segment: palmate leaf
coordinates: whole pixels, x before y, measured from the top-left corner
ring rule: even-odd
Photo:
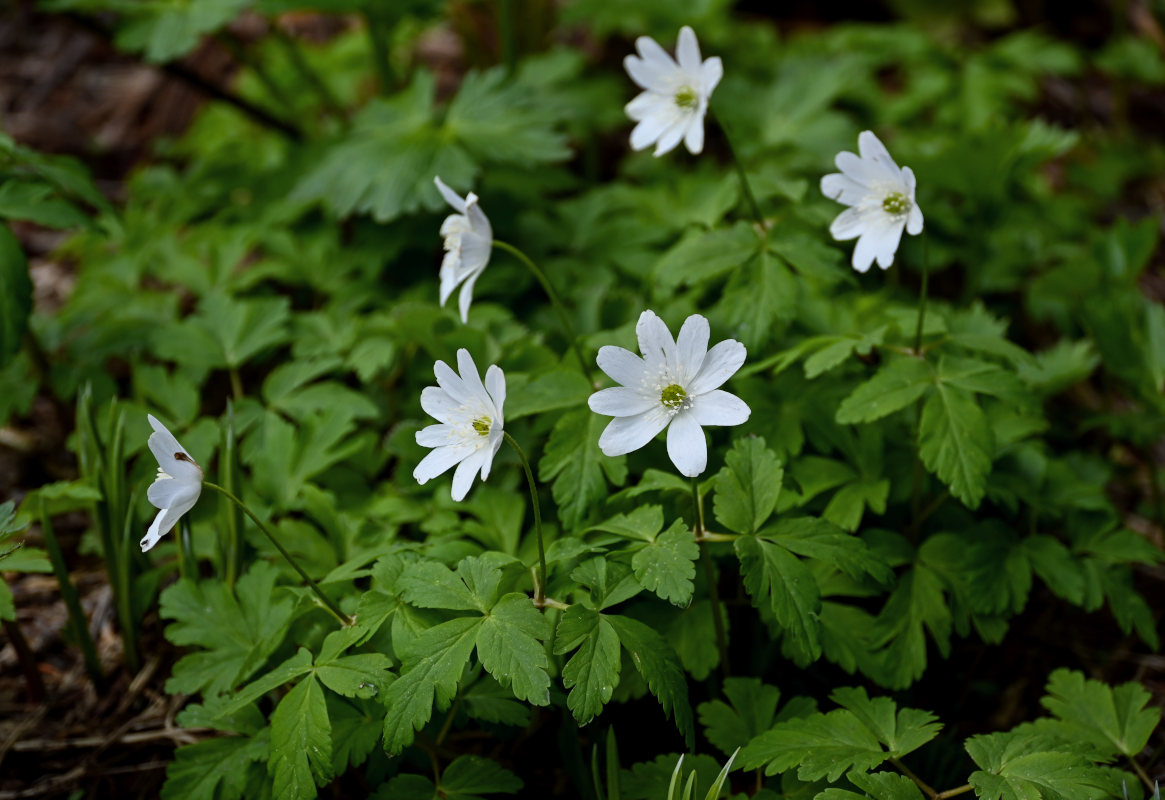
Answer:
[[[457,757],[442,773],[440,781],[440,796],[449,800],[481,800],[481,795],[492,794],[515,794],[523,788],[523,782],[518,777],[492,760],[471,755]]]
[[[679,607],[686,607],[690,602],[694,591],[695,561],[700,555],[699,548],[691,532],[682,520],[676,520],[669,529],[659,534],[654,540],[635,552],[632,558],[632,567],[636,578],[643,587]]]
[[[796,556],[778,544],[756,536],[745,536],[735,540],[735,550],[740,560],[745,587],[763,618],[774,622],[783,630],[794,657],[800,664],[808,664],[821,656],[819,609],[821,604],[819,587],[808,567]]]
[[[260,560],[237,582],[237,600],[222,581],[206,580],[196,583],[184,579],[162,592],[160,611],[162,617],[173,621],[166,627],[165,636],[175,644],[184,646],[196,645],[205,649],[186,655],[176,664],[166,685],[168,692],[190,694],[201,692],[210,695],[226,692],[255,672],[282,641],[292,617],[293,605],[291,597],[274,589],[278,571],[273,565]]]
[[[919,454],[924,464],[950,487],[951,493],[971,509],[977,508],[986,491],[986,481],[994,453],[994,443],[991,428],[983,412],[969,391],[941,382],[924,404],[920,425]]]
[[[942,726],[931,712],[908,708],[898,709],[894,701],[888,697],[869,698],[864,688],[841,687],[831,694],[831,699],[854,714],[867,729],[872,732],[894,757],[901,757],[915,750],[933,739],[940,731]]]
[[[800,556],[815,558],[828,563],[856,581],[868,576],[884,586],[893,582],[893,572],[884,558],[873,550],[860,538],[846,533],[829,521],[812,517],[786,518],[762,531],[761,537],[779,545]]]
[[[715,480],[714,514],[720,523],[731,530],[743,534],[755,533],[771,515],[780,496],[783,478],[783,466],[775,453],[765,447],[765,439],[757,437],[739,438],[725,457],[725,467],[721,468]]]
[[[527,595],[520,593],[509,593],[502,598],[482,621],[476,640],[478,657],[487,671],[504,686],[509,686],[517,698],[542,706],[548,705],[550,679],[547,673],[549,662],[542,642],[551,636],[551,624],[534,606]]]
[[[539,476],[542,481],[553,481],[552,493],[558,508],[560,522],[567,531],[576,529],[584,522],[589,511],[608,495],[607,482],[621,486],[627,477],[626,456],[604,457],[598,447],[599,435],[609,420],[584,408],[565,413],[554,426],[539,464]]]
[[[742,221],[732,227],[690,232],[664,254],[656,265],[654,274],[660,291],[669,293],[680,286],[698,284],[739,268],[757,253],[762,243],[749,223]]]
[[[1060,668],[1051,674],[1046,689],[1047,695],[1040,701],[1058,720],[1057,726],[1066,737],[1084,740],[1093,744],[1102,752],[1133,757],[1142,751],[1161,719],[1160,708],[1146,708],[1152,697],[1138,683],[1130,682],[1112,688],[1099,681],[1085,679],[1082,673]]]
[[[161,800],[238,800],[243,797],[249,775],[257,770],[256,764],[268,760],[269,735],[264,731],[259,737],[221,737],[208,739],[178,748],[166,770],[166,782],[161,791]]]
[[[692,711],[688,701],[688,692],[686,678],[674,651],[663,637],[652,628],[629,617],[618,615],[611,615],[606,618],[614,628],[622,645],[627,651],[640,674],[667,714],[672,719],[691,747],[694,739],[694,728]]]
[[[621,664],[619,637],[606,616],[576,603],[564,612],[558,626],[554,652],[559,655],[578,649],[563,668],[563,684],[569,691],[567,704],[579,725],[585,725],[601,712],[604,705],[610,701],[614,688],[618,685]]]
[[[801,284],[783,260],[763,248],[759,254],[734,272],[727,285],[720,307],[724,309],[732,333],[751,349],[758,348],[769,340],[778,322],[790,320],[796,316]]]
[[[273,796],[307,800],[317,796],[316,787],[325,785],[332,779],[331,728],[323,690],[314,676],[310,676],[294,687],[280,702],[271,717],[271,742],[268,768],[273,780]]]
[[[967,752],[981,769],[972,773],[969,780],[979,797],[985,800],[1096,800],[1119,796],[1120,780],[1114,772],[1093,766],[1085,755],[1067,750],[1063,741],[1020,730],[972,737],[965,742]]]
[[[941,582],[933,570],[926,565],[918,564],[901,576],[890,598],[875,621],[870,633],[876,647],[882,648],[877,652],[882,665],[879,683],[890,688],[904,688],[922,675],[927,663],[927,631],[931,634],[939,651],[944,657],[949,653],[952,617],[944,596]]]
[[[916,783],[906,776],[887,772],[867,773],[853,770],[845,776],[858,788],[862,790],[863,795],[839,788],[830,788],[816,795],[814,800],[868,800],[923,800],[924,796]]]
[[[836,415],[836,421],[841,424],[849,424],[871,422],[907,407],[920,398],[935,381],[933,369],[923,360],[903,357],[891,361],[880,369],[873,377],[858,386],[839,406]]]
[[[775,722],[805,716],[816,711],[816,703],[810,698],[794,697],[777,713],[781,693],[778,688],[764,684],[758,678],[726,678],[722,688],[727,701],[715,700],[701,703],[696,711],[709,741],[727,755],[744,746],[752,739],[771,728]]]

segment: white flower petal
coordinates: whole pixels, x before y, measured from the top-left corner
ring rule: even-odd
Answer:
[[[698,314],[690,315],[684,322],[676,339],[677,367],[677,376],[682,385],[688,385],[699,371],[707,354],[710,335],[710,327],[706,318]]]
[[[684,137],[686,131],[692,120],[690,115],[684,115],[665,129],[658,139],[656,148],[653,155],[658,157],[667,153],[674,149]]]
[[[606,456],[617,456],[635,451],[647,444],[662,430],[667,426],[670,419],[661,408],[632,417],[617,417],[610,422],[599,437],[599,447]]]
[[[836,156],[835,161],[838,168],[844,175],[862,186],[869,187],[884,181],[884,176],[880,168],[871,162],[867,162],[852,152],[842,151]]]
[[[881,238],[876,229],[866,228],[858,239],[852,255],[851,263],[854,269],[862,273],[868,271],[877,254]]]
[[[866,130],[859,134],[859,149],[862,159],[877,166],[885,177],[891,180],[901,181],[901,171],[879,138],[871,131]]]
[[[915,197],[916,187],[916,177],[913,171],[910,167],[903,167],[901,170],[901,176],[906,188],[909,199],[913,201]]]
[[[607,416],[622,417],[637,416],[661,405],[660,398],[646,395],[635,389],[620,386],[604,389],[594,393],[588,399],[588,404],[593,412]]]
[[[488,478],[492,467],[492,463],[502,443],[504,436],[500,428],[496,426],[490,432],[490,445],[482,450],[485,455],[480,471],[481,480],[484,481]]]
[[[154,431],[149,438],[147,444],[162,470],[177,480],[187,482],[202,482],[203,472],[169,430],[151,414],[146,416]]]
[[[506,398],[506,385],[503,371],[497,365],[490,365],[487,370],[485,380],[485,385],[497,415],[495,421],[495,426],[501,426],[503,421],[503,411]]]
[[[140,545],[142,553],[152,549],[165,534],[172,530],[178,518],[177,514],[166,508],[160,510],[151,524],[145,537],[141,538]]]
[[[744,363],[747,353],[746,348],[739,341],[729,339],[719,342],[709,350],[698,373],[687,388],[689,395],[701,395],[718,388],[732,376]]]
[[[438,360],[434,366],[434,373],[439,386],[455,401],[459,404],[468,406],[474,404],[476,397],[457,373],[443,361]]]
[[[645,90],[625,105],[625,111],[631,119],[637,122],[663,110],[665,98],[658,94]]]
[[[462,444],[460,445],[442,446],[434,449],[423,458],[414,469],[413,476],[420,485],[440,475],[479,449],[474,444]]]
[[[636,125],[631,134],[630,143],[633,150],[637,151],[645,149],[655,142],[662,134],[666,130],[673,124],[673,120],[661,114],[653,114],[646,117]]]
[[[906,225],[906,231],[911,235],[917,235],[921,233],[923,229],[923,215],[919,206],[915,204],[913,204],[909,213]]]
[[[841,212],[830,225],[830,232],[835,240],[842,241],[858,237],[866,230],[867,226],[865,215],[858,207],[850,207]]]
[[[856,205],[866,198],[868,191],[865,187],[843,174],[839,173],[830,173],[821,179],[820,187],[823,195],[831,199],[846,205],[852,206]]]
[[[468,314],[473,298],[473,290],[480,273],[472,274],[463,284],[459,296],[459,311],[460,317],[463,323],[467,323]]]
[[[641,36],[636,39],[636,47],[639,54],[649,67],[656,70],[665,77],[669,76],[678,66],[670,54],[652,38],[647,36]]]
[[[707,59],[703,64],[700,71],[703,95],[707,98],[709,97],[720,81],[723,75],[723,65],[720,57],[716,56]]]
[[[492,227],[487,217],[481,208],[476,195],[472,192],[467,196],[466,205],[466,215],[474,235],[485,243],[486,256],[483,262],[488,260],[488,252],[492,244]],[[467,254],[462,254],[470,261]]]
[[[668,455],[680,473],[688,477],[696,477],[704,471],[707,465],[707,445],[703,431],[691,413],[681,412],[672,421],[668,430],[667,441]]]
[[[456,420],[462,405],[441,388],[432,386],[423,388],[421,395],[421,407],[428,414],[443,423],[451,423]]]
[[[627,386],[637,387],[642,381],[646,372],[646,366],[642,358],[621,347],[608,345],[600,348],[597,357],[597,363],[601,370],[618,383]]]
[[[704,143],[704,132],[703,115],[700,115],[690,123],[684,137],[684,142],[685,146],[690,153],[694,155],[701,153]]]
[[[701,56],[696,35],[690,26],[685,25],[681,28],[678,36],[676,52],[676,59],[681,69],[691,75],[699,74],[701,66]]]
[[[899,245],[905,223],[900,220],[880,229],[877,244],[876,260],[880,268],[887,269],[892,265],[896,251]]]
[[[693,398],[692,408],[689,413],[699,425],[728,426],[743,424],[750,417],[750,407],[738,397],[722,390],[714,390]]]
[[[458,371],[466,388],[473,394],[476,408],[490,409],[493,403],[485,388],[473,358],[466,348],[458,348],[457,355]]]
[[[451,493],[452,499],[459,502],[464,499],[472,485],[473,480],[483,465],[485,458],[492,456],[486,448],[478,448],[458,464],[454,474]]]
[[[466,211],[466,200],[458,195],[438,177],[434,175],[434,181],[438,190],[447,203],[463,215]]]
[[[415,440],[418,445],[431,448],[456,445],[462,441],[462,437],[458,433],[458,429],[456,425],[445,423],[430,425],[416,432]]]
[[[188,508],[193,507],[200,495],[202,486],[200,482],[188,482],[169,477],[159,477],[147,488],[147,497],[150,503],[159,509],[180,507],[184,505]]]
[[[636,332],[640,349],[647,365],[662,361],[669,366],[676,364],[675,349],[675,343],[665,323],[652,310],[644,310],[637,321]]]

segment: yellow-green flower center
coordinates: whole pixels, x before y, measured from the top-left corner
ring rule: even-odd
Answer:
[[[492,420],[488,417],[480,417],[473,420],[472,427],[477,434],[483,437],[489,436],[492,424]]]
[[[666,407],[673,410],[677,410],[681,408],[687,398],[687,393],[682,387],[677,384],[671,384],[662,390],[661,395],[661,403]]]
[[[696,108],[698,101],[698,96],[695,90],[691,86],[680,86],[675,95],[675,102],[678,107],[682,109]]]
[[[888,213],[894,215],[899,215],[907,213],[911,207],[911,203],[909,199],[901,193],[897,192],[891,192],[885,196],[882,202],[883,209]]]

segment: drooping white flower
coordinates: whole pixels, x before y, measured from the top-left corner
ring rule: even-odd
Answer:
[[[486,370],[484,386],[472,357],[466,349],[458,349],[457,356],[459,374],[439,359],[433,368],[439,386],[424,388],[421,397],[422,409],[440,422],[416,432],[416,441],[420,446],[435,448],[414,468],[413,477],[421,484],[444,473],[456,464],[452,487],[452,499],[461,501],[468,492],[475,474],[479,472],[483,481],[488,478],[493,459],[503,440],[503,409],[506,393],[504,374],[495,364]]]
[[[445,254],[440,269],[440,304],[443,306],[456,287],[460,284],[459,307],[460,315],[463,323],[467,322],[468,311],[471,303],[474,284],[489,262],[493,243],[492,228],[488,219],[478,204],[478,197],[471,191],[464,199],[452,191],[439,177],[434,177],[435,184],[443,197],[458,213],[449,215],[444,221],[440,231],[444,239]]]
[[[916,178],[910,167],[899,168],[882,143],[870,130],[859,134],[859,156],[845,150],[837,155],[836,163],[841,172],[825,175],[821,181],[821,190],[828,197],[848,206],[831,224],[830,233],[839,241],[859,238],[852,257],[852,266],[860,272],[866,272],[875,259],[881,269],[887,269],[892,263],[904,229],[911,235],[918,235],[923,229],[923,215],[915,200]]]
[[[626,105],[625,109],[630,118],[638,123],[631,133],[631,147],[638,151],[656,142],[655,156],[660,156],[674,149],[682,139],[691,154],[701,153],[704,142],[704,121],[710,96],[724,74],[720,57],[713,57],[702,61],[697,39],[691,27],[683,26],[679,33],[675,60],[654,40],[644,35],[635,41],[639,56],[629,55],[624,59],[624,66],[630,76],[644,91]]]
[[[597,362],[601,369],[622,386],[603,389],[591,395],[588,402],[593,412],[614,417],[598,439],[601,451],[611,457],[638,450],[667,427],[667,451],[673,463],[684,476],[696,477],[707,468],[707,446],[701,425],[727,426],[741,424],[749,418],[750,409],[741,399],[718,388],[743,365],[747,349],[737,340],[725,340],[708,349],[710,330],[708,321],[701,315],[691,315],[683,322],[678,338],[674,341],[665,323],[651,310],[643,311],[635,327],[643,358],[619,346],[600,347]]]
[[[195,505],[200,496],[203,478],[203,471],[167,428],[152,415],[148,415],[148,420],[154,431],[148,439],[148,446],[159,463],[157,477],[148,488],[147,495],[149,502],[160,510],[140,544],[143,552],[150,550],[166,534],[172,530],[179,518]]]

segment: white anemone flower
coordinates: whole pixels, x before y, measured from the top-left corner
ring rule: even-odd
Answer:
[[[737,340],[725,340],[708,349],[710,330],[708,321],[701,315],[688,316],[674,341],[667,326],[653,311],[643,311],[635,327],[642,358],[621,347],[603,346],[596,360],[601,369],[622,386],[603,389],[591,395],[588,402],[594,413],[615,417],[600,435],[599,444],[602,452],[610,457],[629,453],[644,446],[667,427],[667,451],[673,463],[685,477],[699,476],[707,466],[707,446],[702,426],[727,426],[743,424],[750,415],[750,407],[739,398],[718,388],[743,365],[747,349]]]
[[[464,199],[455,193],[438,176],[434,181],[441,195],[458,213],[449,215],[444,221],[440,230],[444,240],[445,253],[440,270],[440,303],[443,307],[457,285],[462,286],[459,298],[459,310],[463,324],[467,321],[474,285],[488,263],[491,255],[493,241],[492,226],[478,203],[479,198],[471,191]]]
[[[149,502],[160,510],[140,544],[143,552],[150,550],[161,538],[172,530],[179,518],[195,505],[201,494],[203,471],[167,428],[152,415],[148,415],[148,420],[154,431],[148,439],[148,446],[159,463],[157,478],[148,488],[147,495]]]
[[[915,199],[916,177],[909,167],[899,168],[881,141],[870,130],[859,134],[859,156],[845,150],[837,155],[836,163],[841,172],[825,175],[821,181],[821,190],[827,197],[848,206],[831,224],[830,233],[839,241],[858,238],[852,257],[852,266],[859,272],[866,272],[875,259],[881,269],[888,269],[892,263],[904,229],[911,235],[918,235],[923,229],[923,215]]]
[[[710,96],[723,75],[723,64],[718,56],[702,61],[696,36],[690,27],[684,25],[679,32],[675,60],[654,40],[644,35],[635,41],[639,56],[629,55],[624,59],[624,66],[631,78],[644,91],[626,105],[625,109],[630,118],[638,123],[632,132],[630,141],[633,149],[639,151],[656,142],[655,157],[660,156],[674,149],[682,139],[691,154],[700,154],[704,143],[704,121]]]
[[[504,374],[495,364],[488,367],[483,384],[474,361],[466,349],[458,349],[457,356],[459,374],[441,360],[435,362],[434,371],[438,386],[424,388],[421,397],[422,409],[440,422],[416,432],[416,442],[421,446],[434,448],[414,469],[413,476],[421,485],[457,465],[452,484],[452,499],[460,502],[469,491],[474,475],[479,472],[483,481],[488,478],[493,459],[504,438],[503,409],[506,393]]]

